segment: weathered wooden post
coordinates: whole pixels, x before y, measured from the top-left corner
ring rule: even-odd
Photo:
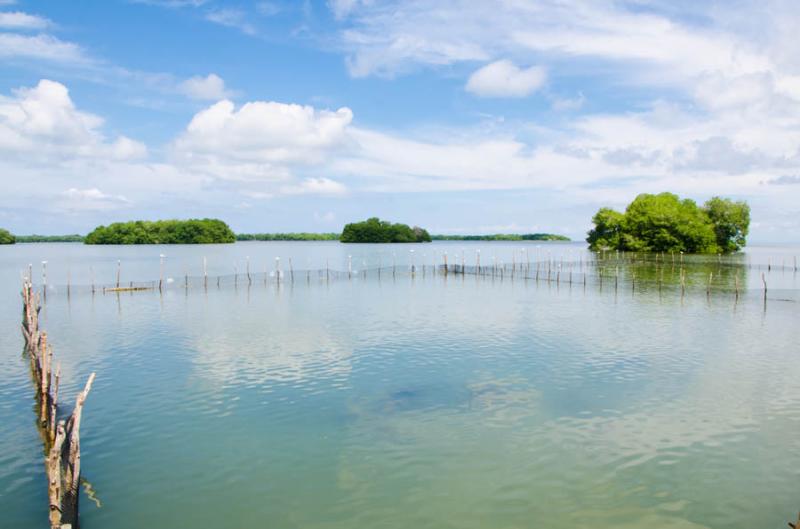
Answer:
[[[162,292],[164,275],[164,260],[165,256],[164,254],[160,254],[159,258],[160,258],[159,280],[159,292]]]
[[[685,272],[683,268],[681,266],[680,273],[681,294],[681,299],[683,300],[685,293],[686,282],[685,281]]]
[[[443,252],[443,259],[444,271],[444,275],[447,276],[448,272],[447,251]]]
[[[349,280],[352,279],[352,256],[350,255],[348,255],[348,278]]]
[[[122,261],[118,260],[118,264],[116,278],[116,288],[120,288],[121,267],[121,262]]]
[[[246,258],[246,274],[248,282],[248,285],[251,285],[250,263],[250,259],[248,255]]]
[[[43,286],[42,284],[43,292],[43,299],[46,303],[47,293],[47,261],[45,260],[43,261],[42,262],[42,274]]]
[[[293,285],[294,282],[294,275],[293,268],[292,259],[290,256],[288,259],[290,271],[290,280]]]
[[[767,287],[767,283],[765,278],[765,274],[762,272],[761,276],[763,284],[763,294],[764,300],[766,303],[768,289]]]

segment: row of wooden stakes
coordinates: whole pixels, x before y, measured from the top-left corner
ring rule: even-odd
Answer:
[[[96,374],[91,374],[83,390],[78,394],[74,409],[67,419],[58,420],[58,396],[60,376],[60,364],[53,372],[53,351],[47,340],[47,334],[39,328],[40,299],[29,279],[24,279],[22,292],[23,306],[22,332],[25,342],[25,351],[29,359],[32,377],[36,391],[39,430],[45,446],[49,504],[49,518],[51,529],[76,529],[78,525],[78,507],[81,457],[80,452],[80,427],[82,410]]]

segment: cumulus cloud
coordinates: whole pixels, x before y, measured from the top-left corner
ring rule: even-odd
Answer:
[[[122,136],[111,143],[107,142],[101,130],[103,119],[98,116],[77,110],[74,105],[65,86],[51,80],[41,80],[35,87],[16,90],[15,97],[0,97],[0,151],[11,157],[24,157],[31,161],[75,158],[80,157],[105,157],[111,155],[118,159],[138,158],[146,155],[146,148],[143,144]]]
[[[179,90],[184,94],[191,98],[199,100],[217,100],[229,98],[232,94],[226,88],[224,80],[216,74],[212,73],[205,77],[199,76],[192,77],[180,83]]]
[[[474,72],[469,78],[465,88],[469,92],[482,97],[525,97],[536,91],[546,82],[546,71],[542,67],[519,68],[512,62],[508,60],[500,60],[491,63]]]
[[[205,109],[195,115],[185,130],[174,143],[174,152],[183,162],[196,167],[204,167],[222,178],[288,179],[291,165],[306,165],[320,162],[324,153],[345,140],[345,131],[353,118],[350,108],[341,108],[337,111],[317,110],[309,106],[260,101],[247,103],[237,109],[231,101],[223,100]]]
[[[44,29],[52,24],[48,19],[38,16],[18,11],[15,12],[0,12],[0,28],[21,30],[40,29]]]

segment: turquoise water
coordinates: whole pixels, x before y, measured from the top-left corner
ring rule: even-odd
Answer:
[[[543,257],[572,262],[585,257],[581,245],[535,245],[458,242],[396,247],[347,246],[336,243],[250,243],[216,247],[92,247],[51,244],[0,248],[0,402],[0,527],[42,527],[46,522],[46,486],[27,364],[21,356],[19,278],[28,263],[34,263],[35,281],[41,282],[41,260],[47,260],[48,300],[41,316],[63,370],[62,399],[70,403],[90,372],[97,372],[82,426],[83,470],[102,506],[83,496],[80,514],[83,528],[353,527],[565,528],[588,525],[601,528],[780,528],[800,510],[800,376],[798,278],[791,265],[796,248],[754,248],[739,269],[743,293],[735,301],[727,268],[713,271],[720,287],[708,297],[698,279],[683,298],[673,282],[657,290],[643,269],[622,266],[619,289],[607,278],[602,290],[596,282],[557,283],[521,279],[407,273],[410,264],[441,262],[443,256],[473,264],[480,248],[484,265]],[[158,279],[160,254],[166,254],[164,277],[173,279],[164,293],[90,294],[86,284],[114,283],[119,258],[123,282]],[[210,276],[227,275],[220,287],[181,289],[183,275],[200,276],[205,255]],[[355,269],[352,279],[322,280],[299,269],[326,267],[337,270]],[[285,272],[290,256],[298,271],[295,282],[274,282],[275,256]],[[379,263],[386,268],[396,262],[400,273],[362,276],[358,273]],[[767,265],[768,301],[762,301],[760,265]],[[639,269],[640,286],[630,289],[630,273]],[[254,278],[249,285],[245,278],[248,258]],[[73,287],[66,296],[67,274]]]

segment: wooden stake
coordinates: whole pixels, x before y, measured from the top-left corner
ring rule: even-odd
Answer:
[[[56,436],[52,447],[49,452],[47,464],[49,508],[49,518],[52,529],[60,529],[62,517],[62,499],[63,495],[61,470],[62,464],[62,450],[64,442],[66,438],[65,432],[64,421],[58,423]]]

